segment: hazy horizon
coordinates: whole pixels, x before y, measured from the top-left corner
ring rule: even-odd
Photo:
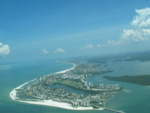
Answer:
[[[138,51],[149,50],[150,36],[150,7],[149,9],[150,2],[147,0],[142,0],[138,1],[134,0],[117,0],[113,1],[109,0],[64,0],[35,0],[30,1],[28,0],[24,1],[16,0],[7,0],[3,1],[0,1],[0,62],[23,61],[35,59],[62,58],[72,57],[74,56],[99,55],[115,53],[123,52]]]

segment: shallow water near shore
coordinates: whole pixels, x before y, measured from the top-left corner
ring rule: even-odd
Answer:
[[[77,111],[69,110],[53,107],[38,105],[29,104],[15,101],[11,100],[9,96],[10,91],[16,87],[26,82],[44,75],[64,70],[72,67],[73,65],[72,64],[62,63],[56,63],[56,61],[48,61],[44,62],[40,61],[42,62],[25,63],[19,64],[14,64],[0,65],[0,78],[1,76],[0,83],[1,94],[0,97],[0,112],[9,113],[26,113],[26,112],[30,113],[34,112],[39,113],[71,113],[69,112],[75,113],[79,112],[84,113],[100,113],[98,112],[105,113],[111,113],[113,112],[107,111],[97,111],[93,110],[85,111]],[[124,89],[116,95],[108,100],[107,99],[106,106],[106,107],[118,110],[122,110],[126,112],[127,113],[149,113],[150,109],[150,100],[149,96],[150,92],[150,87],[146,86],[143,86],[129,83],[119,82],[110,81],[102,78],[102,75],[97,75],[98,76],[94,76],[89,80],[95,83],[110,83],[114,84],[119,83],[122,87],[123,85]],[[140,68],[138,69],[142,75],[142,71],[144,72],[143,74],[150,74],[150,70],[148,70],[147,66],[149,66],[150,62],[127,62],[123,63],[122,68],[120,68],[120,63],[117,63],[111,64],[115,71],[103,75],[109,75],[113,76],[124,75],[124,72],[129,73],[130,73],[130,71],[126,72],[127,71],[126,67],[129,65],[134,67],[133,63],[134,64],[139,65],[135,68]],[[135,69],[135,73],[132,72],[131,74],[136,74],[137,71]],[[115,74],[118,73],[118,75]]]
[[[150,111],[150,97],[149,99],[150,91],[150,86],[144,86],[136,84],[123,82],[113,81],[107,80],[102,77],[103,76],[118,76],[129,75],[133,76],[138,75],[142,75],[147,74],[145,75],[150,75],[150,69],[149,71],[150,63],[150,62],[131,61],[131,62],[126,61],[117,62],[109,63],[108,64],[109,68],[113,69],[114,71],[110,73],[106,73],[101,75],[94,76],[88,79],[88,81],[94,82],[98,84],[99,83],[114,84],[118,84],[124,88],[123,90],[113,97],[109,99],[106,103],[106,107],[114,109],[126,111],[124,112],[129,113],[149,113]]]

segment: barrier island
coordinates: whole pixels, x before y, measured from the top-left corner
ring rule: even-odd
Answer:
[[[87,78],[92,76],[101,74],[111,72],[111,70],[104,70],[102,69],[98,66],[94,64],[78,63],[73,63],[74,66],[70,69],[59,72],[54,73],[47,75],[41,77],[25,83],[23,85],[19,86],[16,88],[10,93],[10,97],[14,100],[27,103],[34,104],[44,105],[58,107],[67,109],[78,110],[93,110],[91,109],[104,110],[105,108],[105,101],[119,92],[122,88],[117,84],[112,85],[108,84],[107,85],[101,84],[94,84],[91,82],[87,82]]]

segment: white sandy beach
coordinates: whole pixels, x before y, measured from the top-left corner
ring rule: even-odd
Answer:
[[[17,91],[18,89],[22,89],[22,87],[26,85],[30,82],[37,80],[35,79],[32,80],[21,85],[13,89],[10,93],[11,100],[12,99],[14,100],[18,99],[17,95]]]
[[[18,99],[17,98],[17,90],[22,88],[24,85],[28,84],[28,82],[25,83],[13,89],[10,93],[10,97],[14,100]]]
[[[68,71],[75,70],[73,69],[77,66],[75,64],[71,63],[69,64],[73,64],[73,67],[62,71],[56,72],[57,73],[66,73]]]
[[[81,107],[75,108],[70,105],[66,103],[58,102],[50,100],[41,100],[35,101],[29,100],[23,101],[25,100],[19,100],[19,98],[17,96],[17,90],[19,89],[23,89],[21,88],[29,83],[30,82],[27,82],[13,89],[10,93],[10,95],[11,99],[21,102],[27,103],[30,104],[45,105],[46,106],[57,107],[66,109],[75,110],[94,110],[93,107]],[[74,63],[74,66],[72,68],[58,72],[55,73],[65,73],[66,72],[74,69],[76,65]],[[102,108],[98,109],[95,110],[105,110]],[[32,81],[36,80],[34,79],[35,80],[30,80]]]
[[[74,110],[94,110],[92,107],[79,107],[75,108],[66,103],[51,101],[53,100],[48,100],[34,101],[23,101],[19,100],[20,102],[24,102],[30,104],[42,105],[46,106],[57,107],[65,109]],[[95,110],[104,110],[103,108],[102,108],[98,109]]]

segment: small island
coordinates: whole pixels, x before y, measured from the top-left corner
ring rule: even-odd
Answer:
[[[150,75],[143,75],[133,76],[125,75],[123,76],[114,77],[110,76],[103,76],[103,78],[107,78],[106,79],[115,81],[126,82],[133,83],[141,85],[150,85]]]
[[[68,109],[77,110],[93,110],[91,109],[104,110],[105,108],[105,101],[116,94],[117,93],[123,88],[118,85],[118,84],[113,85],[111,84],[103,85],[105,84],[94,84],[91,82],[87,82],[87,78],[95,75],[99,75],[99,74],[111,72],[111,70],[103,70],[98,66],[93,64],[77,63],[73,63],[73,68],[64,71],[58,72],[52,74],[46,75],[28,82],[16,88],[10,93],[10,97],[14,100],[15,100],[32,104],[46,105]]]

